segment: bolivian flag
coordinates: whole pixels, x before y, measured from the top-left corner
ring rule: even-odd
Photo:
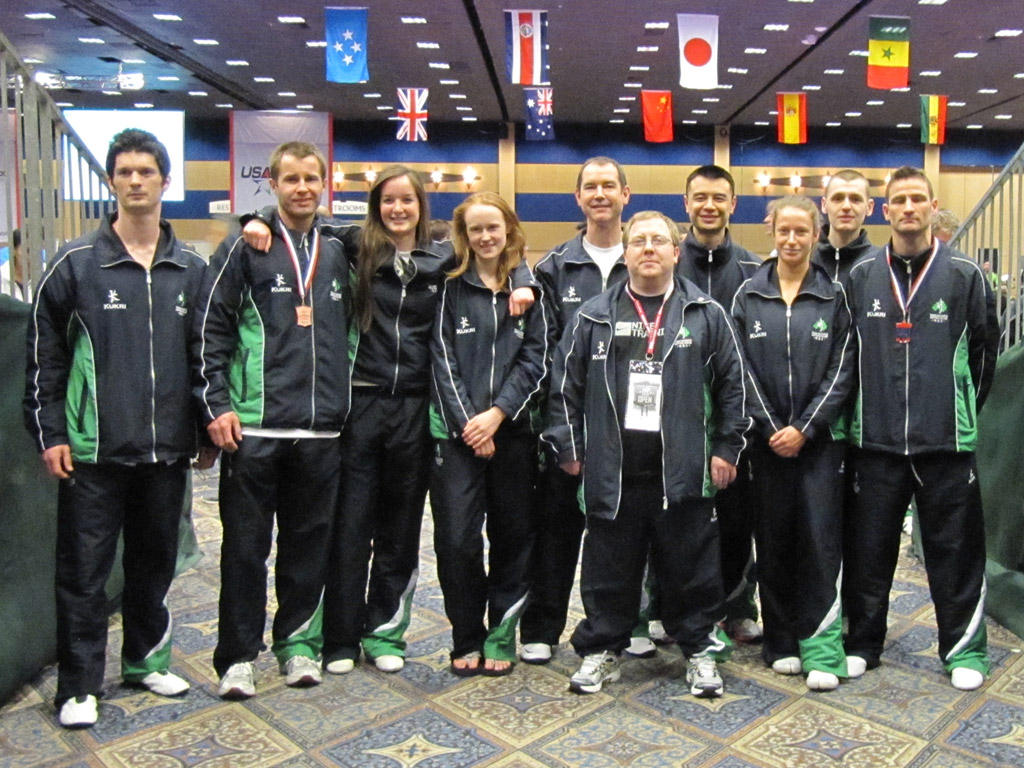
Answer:
[[[792,93],[778,92],[777,97],[777,108],[778,142],[788,144],[799,144],[806,143],[807,139],[806,128],[807,124],[806,93]]]
[[[867,86],[876,89],[890,89],[907,87],[909,80],[909,17],[871,16],[870,21],[869,49],[867,76]]]
[[[921,95],[921,142],[928,144],[944,144],[947,113],[947,105],[948,97],[943,95]]]

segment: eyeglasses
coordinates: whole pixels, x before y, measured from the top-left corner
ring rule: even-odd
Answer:
[[[633,249],[643,249],[649,241],[654,248],[659,248],[674,244],[670,238],[662,235],[654,235],[649,237],[634,237],[627,241],[627,247]]]

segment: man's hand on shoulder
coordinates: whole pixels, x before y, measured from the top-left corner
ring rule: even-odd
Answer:
[[[524,314],[532,305],[535,301],[535,297],[533,289],[529,287],[521,287],[514,290],[511,294],[509,300],[509,311],[512,316],[519,316]]]
[[[271,230],[267,224],[261,220],[254,218],[247,223],[242,230],[242,234],[246,244],[258,251],[264,252],[268,252],[270,248],[272,240],[272,234]]]
[[[207,431],[211,439],[218,448],[232,454],[238,450],[238,444],[242,439],[242,433],[240,421],[236,413],[232,411],[228,411],[219,416],[207,425]]]
[[[69,444],[59,444],[46,449],[41,456],[48,473],[52,476],[61,479],[68,479],[74,470]]]

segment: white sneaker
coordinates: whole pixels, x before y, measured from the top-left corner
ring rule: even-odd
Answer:
[[[772,669],[775,673],[783,675],[797,675],[802,673],[802,665],[801,660],[797,657],[785,657],[775,660],[772,664]]]
[[[571,678],[569,687],[570,691],[580,694],[589,694],[599,692],[605,682],[614,682],[620,678],[618,660],[614,654],[608,651],[586,655],[581,665]]]
[[[661,620],[651,620],[648,627],[650,639],[656,644],[660,645],[674,643],[673,639],[668,635]]]
[[[139,682],[155,694],[167,697],[179,696],[188,691],[190,686],[188,682],[179,676],[165,670],[150,673],[143,678]]]
[[[322,676],[320,663],[312,658],[301,655],[297,655],[290,658],[282,665],[281,670],[285,675],[285,684],[290,687],[310,687],[318,685],[322,682]]]
[[[653,641],[647,637],[631,637],[629,646],[625,649],[625,653],[636,658],[652,658],[657,652],[657,648]]]
[[[386,655],[377,656],[374,660],[375,665],[378,670],[388,673],[394,673],[403,669],[405,662],[404,657],[392,654],[384,654]]]
[[[256,675],[255,667],[252,662],[239,662],[231,665],[227,671],[221,679],[218,694],[222,699],[237,700],[250,698],[256,695],[255,681]]]
[[[951,672],[951,683],[954,688],[963,691],[972,691],[980,688],[984,681],[984,677],[982,673],[976,670],[965,667],[954,667]]]
[[[355,662],[353,659],[346,658],[342,658],[327,663],[325,668],[328,673],[336,675],[341,675],[349,673],[354,670]]]
[[[690,692],[695,696],[701,698],[712,698],[722,696],[724,691],[724,683],[718,671],[715,659],[709,656],[699,656],[688,659],[686,675],[686,681],[690,686]]]
[[[847,677],[851,679],[855,679],[863,676],[867,668],[867,664],[865,659],[854,655],[846,657],[847,669]]]
[[[68,699],[62,706],[59,713],[59,723],[66,728],[83,728],[90,727],[96,723],[98,718],[98,705],[96,695],[85,695]]]
[[[761,627],[753,620],[749,618],[731,620],[727,623],[726,632],[734,640],[738,642],[751,644],[760,643],[763,638],[763,633]]]
[[[824,691],[829,691],[837,689],[839,685],[839,678],[834,674],[818,670],[811,670],[808,674],[806,680],[807,688],[811,690]]]
[[[546,643],[538,642],[524,644],[521,648],[519,654],[521,660],[526,663],[533,664],[544,664],[550,661],[552,657],[552,646]]]

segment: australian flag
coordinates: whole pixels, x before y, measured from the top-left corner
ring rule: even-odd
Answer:
[[[369,81],[367,47],[368,33],[366,8],[347,8],[325,7],[326,75],[327,82],[352,83]]]
[[[400,105],[397,115],[399,123],[397,135],[397,140],[418,141],[428,141],[426,125],[428,114],[426,107],[428,88],[397,88]]]
[[[541,88],[523,88],[527,118],[525,138],[529,140],[555,140],[553,125],[553,89],[549,87]]]

